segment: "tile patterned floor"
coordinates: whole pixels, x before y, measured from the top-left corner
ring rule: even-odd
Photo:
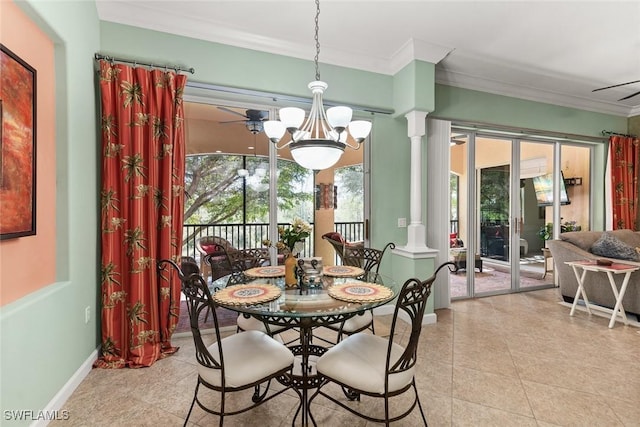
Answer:
[[[438,310],[438,323],[424,327],[419,348],[419,362],[416,379],[429,426],[640,426],[640,329],[618,323],[612,330],[607,328],[608,319],[581,312],[569,318],[569,308],[558,304],[557,288],[539,291],[455,302],[449,310]],[[64,405],[72,419],[62,422],[51,422],[51,426],[182,426],[192,397],[197,375],[192,340],[189,336],[173,339],[181,348],[178,353],[145,369],[102,370],[94,368]],[[227,426],[290,426],[297,403],[296,394],[288,392],[250,412],[224,419]],[[311,407],[319,426],[373,426],[319,398]],[[218,425],[218,419],[196,408],[190,419],[190,426]],[[415,411],[408,418],[393,425],[412,426],[420,425],[420,417]],[[364,397],[359,406],[378,412],[381,406]],[[387,316],[377,320],[388,322]],[[211,395],[212,403],[218,396]]]

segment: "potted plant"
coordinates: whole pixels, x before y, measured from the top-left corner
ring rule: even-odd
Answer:
[[[553,237],[553,223],[549,222],[544,225],[537,233],[540,238],[545,242]],[[582,226],[577,225],[575,221],[566,221],[563,223],[561,223],[561,233],[572,231],[580,231]]]
[[[285,254],[285,281],[286,285],[296,285],[296,280],[294,270],[297,262],[296,257],[303,247],[304,241],[310,235],[312,228],[310,224],[296,217],[290,227],[286,229],[282,226],[278,227],[279,240],[275,243],[275,247]],[[263,240],[264,246],[272,246],[271,240]]]

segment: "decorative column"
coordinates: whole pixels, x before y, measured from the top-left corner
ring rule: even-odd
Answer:
[[[433,250],[427,247],[426,242],[426,229],[422,219],[423,215],[422,206],[422,195],[423,191],[422,184],[423,179],[422,160],[422,139],[426,132],[426,120],[427,112],[414,110],[405,115],[408,122],[408,136],[411,142],[410,177],[410,220],[407,230],[407,245],[404,247],[398,247],[397,251],[406,253],[415,258],[429,257],[433,256]]]

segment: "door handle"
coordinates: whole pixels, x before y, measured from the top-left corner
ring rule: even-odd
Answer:
[[[369,240],[369,219],[365,219],[364,229],[365,235],[365,240]]]

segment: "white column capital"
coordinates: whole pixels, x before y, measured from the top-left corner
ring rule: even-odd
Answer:
[[[408,131],[408,137],[411,138],[415,136],[421,137],[425,135],[426,131],[426,117],[428,113],[423,111],[413,110],[406,114],[405,117],[407,119],[408,123],[407,127]]]

